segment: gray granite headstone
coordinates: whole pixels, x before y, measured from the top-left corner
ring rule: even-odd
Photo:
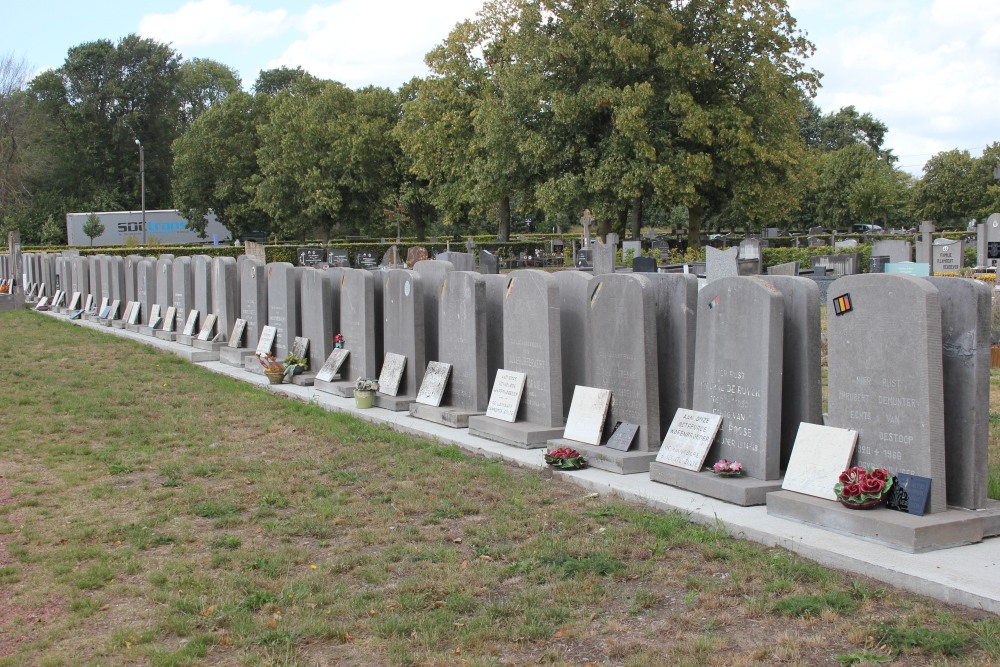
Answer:
[[[421,277],[423,295],[425,355],[425,360],[439,360],[439,336],[438,315],[441,290],[447,275],[455,269],[450,262],[438,260],[422,260],[411,266]]]
[[[162,309],[173,304],[173,259],[162,255],[156,261],[156,282],[155,303],[160,305]]]
[[[261,335],[262,328],[267,325],[268,305],[268,295],[266,267],[255,258],[248,257],[243,263],[240,280],[241,286],[240,299],[241,305],[240,309],[241,317],[246,323],[246,341],[247,347],[254,345]]]
[[[767,270],[767,275],[774,276],[799,276],[799,262],[797,261],[790,262],[769,266]]]
[[[644,272],[655,273],[658,269],[656,259],[652,257],[640,256],[635,256],[632,261],[632,269],[634,273]]]
[[[240,317],[239,282],[237,271],[237,260],[231,257],[216,257],[212,259],[211,268],[212,276],[211,280],[213,313],[217,315],[219,331],[228,335],[231,331],[236,319]]]
[[[127,300],[126,289],[125,259],[119,256],[110,257],[109,273],[110,293],[112,300],[118,300],[121,304]]]
[[[988,218],[986,222],[982,224],[977,237],[978,265],[985,267],[997,267],[1000,262],[1000,213],[993,213]]]
[[[194,308],[194,288],[191,256],[177,257],[173,262],[173,268],[172,303],[177,309],[179,319],[186,320],[189,314]]]
[[[708,284],[699,293],[693,410],[722,415],[723,423],[708,456],[709,464],[723,458],[742,462],[747,476],[762,480],[780,479],[783,342],[784,315],[782,295],[774,286],[757,277],[721,278]]]
[[[418,271],[405,269],[391,269],[386,271],[383,289],[383,341],[385,354],[393,353],[406,358],[406,370],[397,395],[414,399],[417,394],[427,362],[425,340],[425,302],[423,277]]]
[[[726,277],[734,277],[738,275],[738,248],[730,248],[726,250],[720,250],[707,245],[706,250],[706,280],[710,282]]]
[[[826,303],[828,352],[828,425],[858,430],[859,437],[855,459],[857,465],[883,467],[893,473],[900,472],[932,478],[930,513],[946,510],[947,487],[945,461],[941,315],[939,292],[928,280],[899,274],[865,274],[840,278],[830,286]]]
[[[660,400],[660,431],[665,434],[677,409],[692,407],[694,380],[696,330],[698,314],[698,280],[694,274],[647,274],[654,287],[656,298],[657,348],[656,362],[658,369]]]
[[[593,271],[594,276],[613,273],[615,272],[615,262],[617,251],[616,245],[612,243],[605,243],[598,239],[592,247]]]
[[[945,432],[945,457],[948,505],[970,509],[980,509],[985,507],[989,482],[988,450],[989,438],[990,352],[991,289],[978,280],[947,277],[933,277],[926,279],[938,289],[941,306]]]
[[[90,286],[89,274],[90,266],[86,257],[75,257],[72,259],[73,273],[73,282],[71,292],[79,292],[83,295],[89,294]],[[20,279],[17,275],[12,277]]]
[[[268,316],[268,325],[276,327],[275,356],[281,360],[288,354],[291,343],[300,333],[301,322],[300,311],[300,269],[287,262],[276,262],[267,264]]]
[[[504,296],[507,284],[507,276],[499,274],[481,274],[485,285],[486,322],[487,386],[492,387],[497,373],[503,366],[503,312]]]
[[[964,242],[960,240],[952,240],[945,238],[939,238],[934,241],[931,247],[931,273],[958,273],[962,270],[964,263]]]
[[[475,255],[468,253],[464,253],[449,251],[443,253],[439,253],[436,258],[437,260],[450,262],[453,266],[455,271],[475,271]]]
[[[215,308],[213,302],[213,290],[212,286],[213,274],[213,259],[206,255],[196,255],[191,258],[191,266],[193,285],[193,305],[188,307],[193,307],[203,314],[215,313]]]
[[[364,269],[345,269],[341,279],[340,300],[341,321],[340,331],[346,339],[345,348],[350,351],[342,376],[353,382],[357,377],[376,378],[383,356],[381,288],[376,292],[375,278],[372,272]]]
[[[125,282],[125,301],[137,301],[137,290],[136,286],[137,278],[138,264],[145,258],[137,255],[129,255],[124,258]]]
[[[888,262],[894,263],[909,262],[913,260],[913,254],[912,245],[909,241],[897,240],[878,240],[873,243],[872,248],[872,256],[885,256],[889,257]]]
[[[781,419],[781,470],[786,468],[801,423],[823,424],[822,406],[821,333],[819,289],[815,282],[807,278],[786,276],[769,276],[764,279],[776,287],[782,294],[784,315],[782,400]]]
[[[102,299],[106,298],[110,300],[112,298],[111,293],[111,257],[104,255],[97,257],[97,262],[99,270],[100,287]]]
[[[145,258],[137,264],[137,296],[136,300],[139,304],[140,314],[140,323],[147,324],[152,305],[156,302],[158,277],[157,268],[157,260],[150,258]]]
[[[497,256],[482,248],[479,253],[479,266],[478,271],[483,274],[499,274],[499,260]]]
[[[301,269],[301,303],[300,307],[302,328],[301,335],[310,340],[309,366],[311,370],[319,369],[325,362],[333,348],[333,338],[339,331],[340,320],[339,315],[339,282],[341,269],[331,270],[306,267]]]
[[[558,271],[552,274],[559,289],[559,312],[560,318],[562,367],[562,391],[564,397],[572,397],[575,386],[589,384],[588,365],[592,363],[590,351],[593,336],[580,334],[589,331],[590,298],[592,290],[593,274],[579,271]],[[568,414],[570,401],[563,401],[564,419]]]
[[[88,294],[94,298],[95,304],[102,298],[100,276],[100,260],[99,256],[94,255],[86,258],[88,266],[88,275],[89,279]]]
[[[443,398],[444,405],[471,412],[481,412],[485,410],[489,399],[489,387],[487,365],[487,325],[486,283],[482,276],[472,272],[456,271],[448,274],[443,288],[439,311],[440,361],[451,365],[451,379]]]

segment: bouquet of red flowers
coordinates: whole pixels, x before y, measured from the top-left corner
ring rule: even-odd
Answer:
[[[839,475],[839,480],[834,487],[835,494],[842,503],[850,505],[872,505],[876,504],[885,498],[892,487],[893,479],[885,468],[866,468],[857,466],[848,469]]]
[[[545,462],[554,467],[566,470],[581,469],[586,465],[585,459],[577,450],[566,447],[559,448],[547,451],[544,457]]]

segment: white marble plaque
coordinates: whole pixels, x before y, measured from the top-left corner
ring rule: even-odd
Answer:
[[[205,319],[202,327],[198,335],[198,340],[207,341],[212,339],[217,322],[217,315],[213,314],[208,314]]]
[[[73,292],[68,308],[70,310],[77,310],[80,308],[81,296],[81,292]]]
[[[305,337],[300,337],[296,336],[294,340],[289,353],[306,359],[308,359],[310,339]]]
[[[656,458],[655,461],[698,472],[702,469],[709,450],[722,423],[722,416],[714,414],[696,411],[682,408],[677,410]]]
[[[110,307],[110,311],[109,318],[117,320],[121,305],[120,299],[116,299],[112,301]]]
[[[837,500],[833,489],[841,473],[849,467],[854,453],[858,438],[858,432],[853,430],[823,426],[802,422],[799,427],[782,484],[782,489],[831,500]]]
[[[430,361],[424,374],[415,402],[436,407],[440,406],[452,368],[452,364],[436,361]]]
[[[48,297],[44,296],[39,299],[39,300],[34,310],[43,310],[47,309],[48,303]]]
[[[187,336],[194,336],[197,331],[197,325],[199,317],[199,311],[192,309],[189,313],[182,333]]]
[[[405,367],[406,361],[406,357],[402,355],[394,353],[386,353],[379,379],[379,393],[391,396],[396,396],[398,392],[399,387]]]
[[[84,310],[89,313],[90,311],[94,309],[94,298],[92,294],[88,294],[86,299],[85,304]]]
[[[595,446],[600,445],[607,413],[611,398],[611,390],[576,385],[564,431],[564,438],[574,440]]]
[[[235,322],[233,328],[232,333],[228,342],[228,346],[232,348],[241,348],[246,329],[246,321],[239,317]]]
[[[157,330],[161,328],[163,320],[159,315],[151,318],[148,326],[152,329]]]
[[[151,307],[149,317],[151,323],[154,320],[158,320],[162,322],[162,313],[161,308],[159,304],[153,304]]]
[[[342,365],[349,355],[349,350],[342,348],[335,348],[331,353],[318,373],[316,377],[317,380],[329,382],[333,381]]]
[[[108,308],[110,304],[108,297],[103,297],[98,308],[98,312],[104,312],[105,308]],[[102,316],[101,319],[105,319]]]
[[[515,422],[526,380],[526,374],[524,373],[501,369],[497,372],[486,413],[486,416],[508,422]]]
[[[256,350],[257,355],[271,354],[273,349],[277,331],[276,327],[272,326],[263,326],[260,337]]]
[[[164,323],[163,330],[169,332],[175,331],[176,315],[176,307],[171,306],[166,309],[166,312],[164,318]]]
[[[132,309],[129,315],[128,324],[134,325],[138,324],[140,320],[141,308],[141,303],[137,301],[132,303]]]

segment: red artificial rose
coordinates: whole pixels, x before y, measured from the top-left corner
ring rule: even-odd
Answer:
[[[839,480],[839,482],[846,484],[850,483],[851,481],[850,477],[847,471],[840,473]]]
[[[883,480],[875,478],[874,476],[869,476],[860,483],[861,492],[868,494],[880,494],[884,488],[885,484]]]
[[[857,496],[861,494],[860,484],[848,484],[843,487],[842,491],[842,495],[846,498]]]
[[[869,476],[884,482],[888,480],[888,473],[886,469],[878,468],[869,473]]]

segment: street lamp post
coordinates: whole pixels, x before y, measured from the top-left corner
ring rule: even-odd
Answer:
[[[135,142],[139,149],[139,165],[140,171],[141,193],[142,225],[142,243],[145,247],[147,239],[146,237],[147,233],[145,195],[144,157],[144,151],[140,140],[136,137]]]

